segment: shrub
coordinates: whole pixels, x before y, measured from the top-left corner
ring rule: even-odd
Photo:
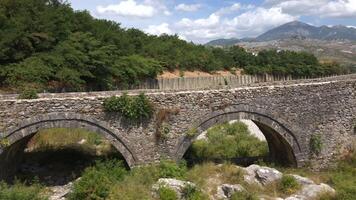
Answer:
[[[242,157],[264,156],[268,154],[268,146],[266,142],[258,140],[256,137],[250,134],[246,125],[240,122],[236,122],[238,123],[230,124],[226,123],[221,125],[216,126],[212,128],[207,131],[207,140],[198,140],[193,143],[190,150],[191,154],[189,159],[197,161],[226,159],[228,160],[233,158]]]
[[[204,200],[209,199],[208,195],[203,194],[202,191],[201,191],[196,187],[191,185],[187,185],[183,190],[182,192],[183,194],[184,199],[189,200]]]
[[[231,197],[231,200],[258,200],[259,198],[254,194],[250,193],[246,191],[241,191],[243,192],[238,192],[234,193]]]
[[[37,91],[34,89],[27,88],[27,89],[22,90],[18,97],[18,99],[37,99],[38,97]]]
[[[164,138],[163,139],[167,138],[168,135],[170,131],[170,126],[168,122],[170,119],[172,115],[176,115],[181,111],[177,108],[173,109],[159,109],[157,113],[156,114],[156,135],[158,139]]]
[[[90,199],[105,199],[109,196],[109,192],[114,185],[123,179],[127,172],[120,161],[116,160],[111,160],[109,161],[97,161],[95,166],[87,168],[83,174],[81,179],[77,182],[74,185],[72,193],[69,195],[69,199],[73,200]]]
[[[160,178],[183,178],[186,176],[187,168],[186,163],[183,161],[178,164],[176,162],[167,160],[162,160],[159,165],[159,174]]]
[[[186,132],[186,135],[191,138],[195,137],[198,133],[198,130],[196,128],[192,128],[190,129]]]
[[[285,194],[292,194],[299,190],[301,186],[300,185],[294,177],[290,175],[283,175],[278,185],[278,189]]]
[[[160,200],[178,200],[178,199],[177,195],[175,191],[169,188],[165,187],[160,187],[158,191],[159,197]]]
[[[159,170],[158,166],[154,165],[144,166],[135,168],[131,170],[127,176],[125,176],[124,180],[119,183],[111,189],[108,199],[113,200],[139,200],[141,199],[148,200],[152,199],[152,185],[156,183],[159,178]]]
[[[317,155],[320,154],[323,144],[322,146],[321,136],[319,135],[312,135],[310,139],[310,144],[309,142],[310,146],[311,152],[317,154]]]
[[[124,117],[132,121],[136,121],[150,118],[153,113],[154,108],[147,98],[143,93],[137,96],[128,96],[127,93],[126,93],[119,97],[114,96],[109,98],[105,100],[103,105],[105,110],[108,112],[115,112],[120,114]]]
[[[8,147],[10,145],[10,141],[6,138],[2,138],[4,139],[0,139],[0,147]]]
[[[1,182],[0,185],[0,199],[3,200],[44,200],[48,199],[47,197],[40,193],[43,193],[43,187],[36,183],[30,186],[26,186],[22,183],[16,181],[14,185],[10,186],[3,182]]]

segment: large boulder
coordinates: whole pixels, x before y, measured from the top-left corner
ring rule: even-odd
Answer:
[[[193,183],[187,181],[183,181],[175,179],[167,178],[162,178],[158,180],[156,184],[154,184],[152,188],[154,190],[156,197],[159,190],[159,188],[164,187],[171,189],[176,192],[178,199],[183,199],[184,194],[184,189],[187,187],[195,187],[197,186]]]
[[[325,193],[329,193],[333,195],[335,194],[335,190],[328,185],[323,183],[319,185],[314,184],[304,185],[300,191],[299,191],[294,195],[285,199],[286,200],[307,200],[314,199],[320,195],[321,194]]]
[[[291,174],[291,176],[293,176],[300,185],[305,186],[303,185],[308,185],[315,184],[314,181],[311,180],[311,179],[297,175]]]
[[[262,186],[264,186],[276,181],[277,181],[282,178],[282,173],[275,169],[267,167],[262,167],[258,165],[252,165],[244,169],[245,170],[244,181],[248,183],[249,184],[256,184]]]
[[[246,190],[239,184],[235,185],[226,184],[222,184],[224,185],[218,186],[217,190],[216,199],[230,199],[233,194],[237,192],[241,192]]]

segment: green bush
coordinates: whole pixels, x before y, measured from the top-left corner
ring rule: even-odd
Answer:
[[[183,178],[186,176],[187,168],[186,163],[183,161],[178,164],[176,162],[167,160],[162,160],[159,165],[159,174],[160,178]]]
[[[311,152],[317,154],[317,155],[320,154],[321,151],[323,146],[322,142],[321,137],[320,135],[312,135],[310,139],[310,144],[309,142],[310,146]]]
[[[0,199],[3,200],[45,200],[49,199],[47,197],[43,195],[43,187],[38,184],[34,184],[30,186],[27,186],[24,184],[17,182],[14,185],[10,186],[3,182],[0,182]]]
[[[26,89],[22,90],[18,97],[18,99],[37,99],[38,97],[37,91],[34,89]]]
[[[241,191],[243,192],[238,192],[234,193],[231,197],[231,200],[258,200],[259,198],[254,194],[250,193],[246,191]]]
[[[108,199],[113,200],[138,200],[142,199],[147,200],[152,200],[152,185],[156,183],[159,178],[159,169],[157,165],[148,165],[146,166],[136,167],[129,171],[129,175],[125,176],[124,180],[114,186],[111,190]]]
[[[114,96],[109,98],[105,100],[103,105],[105,110],[108,112],[115,112],[120,114],[126,118],[132,121],[134,121],[151,118],[150,117],[152,116],[154,110],[153,106],[147,98],[143,93],[137,96],[128,96],[127,93],[126,93],[119,97]]]
[[[226,123],[221,125],[216,126],[208,130],[207,135],[207,140],[198,140],[194,142],[190,150],[191,152],[191,159],[196,160],[226,159],[230,159],[239,157],[243,157],[264,156],[268,154],[268,146],[266,142],[258,140],[256,137],[250,134],[246,125],[240,122],[235,123],[231,124]]]
[[[169,188],[165,187],[160,187],[158,191],[159,197],[160,200],[178,200],[178,199],[177,195],[175,191]]]
[[[0,139],[0,147],[7,147],[11,144],[10,143],[9,139],[5,138],[1,138],[3,139]]]
[[[287,194],[287,195],[295,193],[296,191],[300,189],[301,186],[300,185],[294,177],[290,175],[283,175],[278,185],[278,189],[285,194]]]
[[[208,195],[206,195],[196,187],[191,185],[187,185],[183,190],[182,192],[184,199],[189,200],[204,200],[209,199]]]
[[[109,161],[97,161],[95,166],[87,168],[83,174],[80,180],[74,184],[73,190],[71,194],[69,195],[69,199],[73,200],[92,199],[94,200],[105,199],[109,196],[109,192],[114,185],[119,182],[122,181],[127,172],[120,161],[116,160],[111,160]]]

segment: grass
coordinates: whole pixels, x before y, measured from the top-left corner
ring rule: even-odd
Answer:
[[[233,165],[229,164],[217,165],[213,163],[206,163],[202,164],[196,165],[187,172],[187,180],[188,180],[196,184],[200,188],[209,194],[214,195],[218,186],[222,184],[237,184],[242,182],[243,172],[241,169]]]
[[[299,190],[300,188],[301,190],[301,186],[293,176],[289,175],[283,175],[281,179],[278,184],[278,187],[279,191],[283,192],[284,194],[289,195],[293,194]]]
[[[331,168],[323,170],[319,172],[313,172],[309,170],[311,169],[305,168],[298,169],[292,168],[279,168],[283,173],[296,174],[311,178],[314,182],[319,183],[323,182],[328,184],[336,190],[336,195],[334,196],[327,194],[321,194],[317,200],[327,200],[331,199],[336,200],[354,200],[356,196],[356,141],[354,141],[353,146],[350,150],[338,163],[336,167]]]
[[[120,160],[105,160],[96,162],[96,164],[86,169],[83,174],[81,179],[74,184],[73,192],[69,195],[69,199],[85,199],[134,200],[138,199],[147,200],[153,200],[157,199],[152,195],[152,185],[156,183],[159,178],[172,178],[189,181],[195,183],[197,187],[188,187],[184,189],[184,197],[188,200],[203,200],[208,199],[207,195],[212,195],[216,194],[217,186],[224,184],[242,184],[246,191],[234,194],[231,199],[236,200],[255,200],[257,194],[262,195],[267,195],[273,197],[285,197],[299,190],[300,186],[294,178],[289,175],[285,175],[279,182],[269,185],[265,188],[261,188],[254,185],[247,185],[243,180],[244,173],[242,169],[234,165],[227,163],[218,165],[208,162],[194,165],[192,168],[188,168],[186,163],[182,162],[178,164],[172,161],[163,160],[159,163],[135,168],[128,172]],[[309,171],[311,169],[277,168],[285,174],[298,174],[302,176],[309,177],[317,183],[323,182],[332,186],[337,192],[336,196],[329,194],[320,194],[316,200],[353,200],[356,195],[356,141],[354,147],[339,163],[337,167],[316,173]],[[61,149],[69,146],[76,145],[84,139],[86,147],[92,149],[107,143],[101,137],[96,134],[79,129],[70,130],[66,129],[51,129],[49,130],[43,130],[32,139],[30,146],[33,150],[39,150],[49,148]],[[29,186],[19,183],[12,186],[2,183],[0,185],[0,199],[11,200],[25,200],[29,199],[40,200],[47,199],[41,186],[37,184]],[[234,138],[236,133],[244,132],[246,130],[244,126],[234,124],[231,126],[225,125],[213,130],[213,134],[217,134],[217,130],[221,130],[226,136]],[[161,188],[158,193],[161,200],[171,200],[176,199],[176,195],[166,188]],[[212,138],[218,139],[218,135],[214,135]],[[236,136],[243,139],[248,137]],[[229,152],[233,156],[236,152]]]
[[[123,180],[127,172],[120,161],[116,160],[103,161],[105,162],[98,161],[95,166],[87,168],[83,174],[80,180],[75,183],[73,188],[73,192],[69,196],[69,200],[103,199],[108,198],[112,185],[116,184]]]
[[[54,128],[52,129],[45,129],[38,132],[30,141],[27,148],[31,151],[43,151],[49,149],[54,150],[58,150],[70,148],[78,149],[87,153],[97,155],[106,155],[114,152],[114,149],[109,142],[96,133],[87,131],[83,129]]]
[[[44,193],[44,188],[40,185],[36,183],[31,185],[32,186],[27,186],[23,183],[17,182],[16,181],[14,185],[9,185],[3,182],[0,182],[0,199],[3,200],[46,200],[48,199]]]
[[[241,122],[237,122],[232,124],[226,123],[214,127],[208,130],[206,140],[198,140],[194,142],[189,151],[190,153],[188,160],[199,161],[203,161],[220,159],[224,159],[228,160],[233,158],[248,157],[264,156],[268,155],[268,147],[267,142],[261,141],[250,133],[247,126]]]

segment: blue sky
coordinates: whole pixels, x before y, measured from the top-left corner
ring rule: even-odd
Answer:
[[[164,33],[169,34],[177,34],[183,39],[197,43],[204,43],[211,40],[221,38],[233,38],[254,37],[270,29],[291,21],[298,20],[317,26],[324,25],[337,25],[341,24],[349,26],[356,26],[356,0],[254,0],[250,1],[244,0],[193,0],[191,1],[183,0],[76,0],[69,0],[73,8],[77,10],[88,10],[94,17],[99,18],[113,20],[121,23],[123,27],[131,28],[132,27],[140,29],[150,34],[160,35]]]

